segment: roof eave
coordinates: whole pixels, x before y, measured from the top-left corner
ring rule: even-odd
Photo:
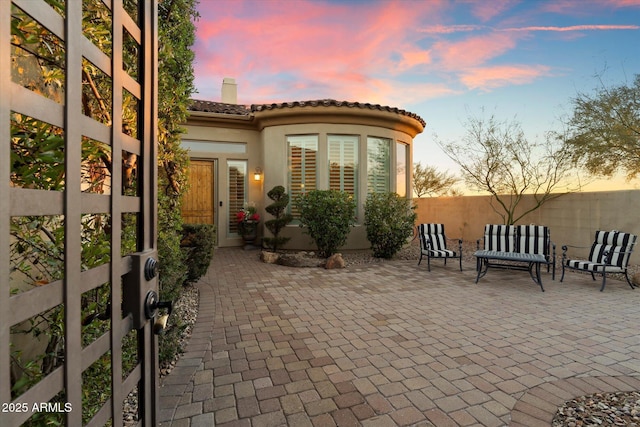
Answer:
[[[189,117],[197,118],[210,119],[227,120],[250,121],[254,118],[251,114],[244,115],[223,113],[209,112],[188,110]]]
[[[265,127],[290,124],[302,124],[316,122],[326,122],[378,126],[401,131],[408,134],[413,138],[418,134],[423,132],[425,127],[421,121],[413,117],[403,114],[375,109],[352,108],[341,106],[294,106],[281,108],[263,109],[254,112],[258,127],[261,131]]]

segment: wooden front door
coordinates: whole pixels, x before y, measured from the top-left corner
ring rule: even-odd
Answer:
[[[215,224],[215,218],[214,178],[215,170],[215,162],[211,160],[191,160],[190,167],[190,188],[186,193],[183,200],[182,215],[185,223],[196,224]]]

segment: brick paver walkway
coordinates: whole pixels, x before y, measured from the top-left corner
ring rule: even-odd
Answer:
[[[350,267],[342,270],[296,269],[259,263],[257,251],[218,249],[208,273],[198,284],[201,293],[199,316],[186,352],[160,389],[162,426],[349,426],[459,426],[549,425],[558,403],[589,392],[640,389],[640,341],[636,327],[639,293],[623,282],[611,280],[603,293],[590,277],[568,272],[564,283],[551,281],[551,274],[543,274],[544,294],[525,272],[492,270],[476,286],[474,265],[465,265],[465,272],[436,262],[430,273],[413,261],[397,261]]]

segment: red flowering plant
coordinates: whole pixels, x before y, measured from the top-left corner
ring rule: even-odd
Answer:
[[[238,228],[238,233],[243,236],[254,233],[260,220],[260,216],[257,212],[255,207],[251,206],[248,206],[237,212],[236,217]]]

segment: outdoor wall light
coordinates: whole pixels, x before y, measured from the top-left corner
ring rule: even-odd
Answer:
[[[260,167],[256,167],[255,169],[254,176],[254,181],[261,181],[261,178],[262,170]]]

